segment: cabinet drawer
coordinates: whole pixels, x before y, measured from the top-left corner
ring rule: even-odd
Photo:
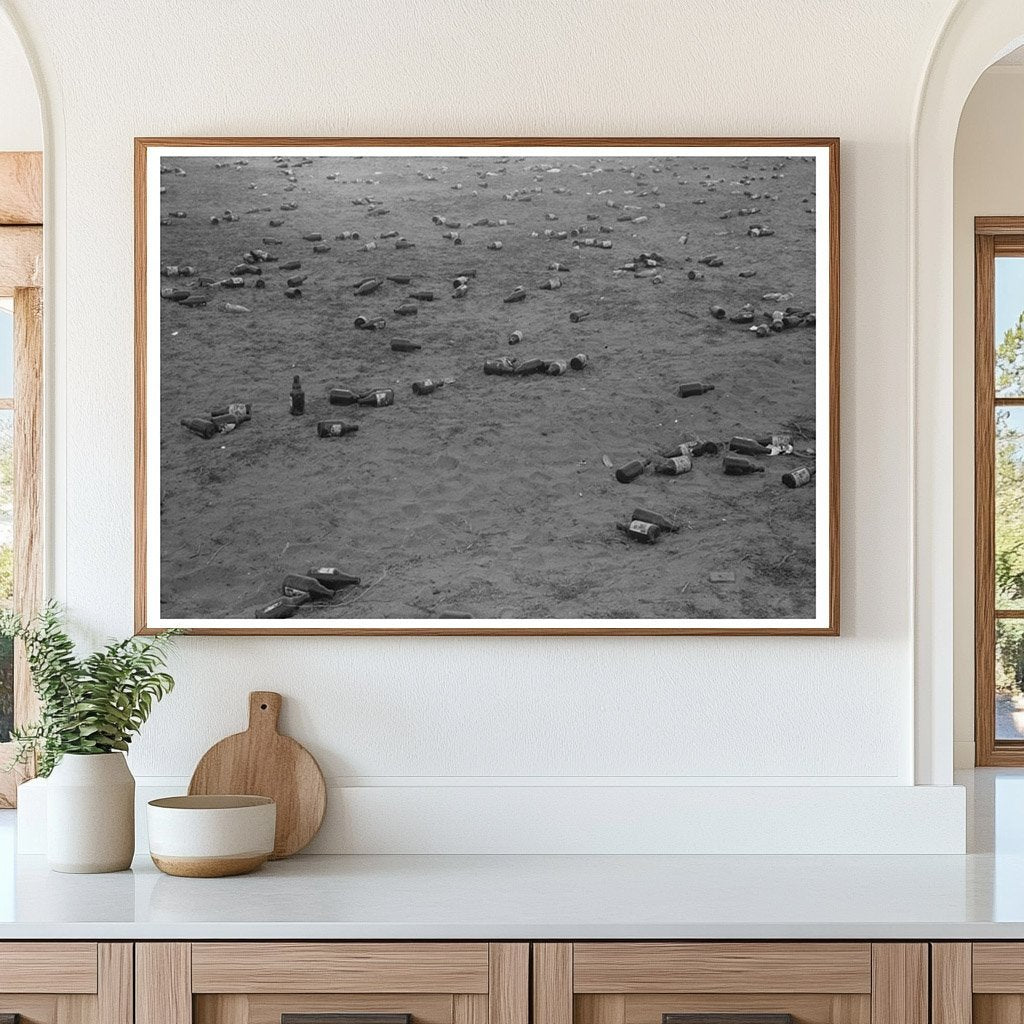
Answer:
[[[0,993],[37,993],[92,994],[97,993],[98,973],[97,944],[88,942],[0,942]]]

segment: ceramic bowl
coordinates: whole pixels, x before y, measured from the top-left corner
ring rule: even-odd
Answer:
[[[161,798],[149,802],[147,812],[150,850],[153,863],[166,874],[188,877],[223,877],[247,873],[260,867],[274,850],[277,805],[268,797],[241,795],[205,795]]]

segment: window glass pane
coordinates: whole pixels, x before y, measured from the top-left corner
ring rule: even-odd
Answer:
[[[7,607],[11,604],[13,592],[13,414],[10,410],[0,410],[0,606]],[[0,639],[0,742],[7,741],[13,722],[13,647],[10,642]]]
[[[995,388],[998,397],[1024,397],[1024,257],[996,257],[995,262]]]
[[[0,397],[13,398],[13,314],[7,303],[2,303],[0,307]]]
[[[1013,619],[996,620],[996,660],[995,669],[996,693],[995,698],[996,740],[1024,740],[1024,621]]]
[[[997,610],[1024,609],[1024,407],[996,408],[995,421],[995,605]]]

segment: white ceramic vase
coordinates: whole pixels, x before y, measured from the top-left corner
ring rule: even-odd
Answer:
[[[121,752],[89,755],[65,754],[49,777],[47,783],[47,861],[51,870],[70,873],[101,873],[125,870],[130,867],[134,852],[135,832],[134,811],[136,783]]]

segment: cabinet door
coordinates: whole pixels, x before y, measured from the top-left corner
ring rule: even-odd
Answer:
[[[935,1024],[1020,1024],[1024,1019],[1024,942],[977,942],[971,943],[942,943],[933,945],[933,1003]]]
[[[0,1019],[6,1024],[132,1024],[132,945],[126,943],[55,942],[0,942]]]
[[[533,1024],[928,1024],[928,952],[925,944],[738,942],[613,942],[605,943],[540,943],[534,946]]]
[[[529,946],[522,943],[407,942],[403,943],[141,943],[136,948],[137,1024],[528,1024]]]

